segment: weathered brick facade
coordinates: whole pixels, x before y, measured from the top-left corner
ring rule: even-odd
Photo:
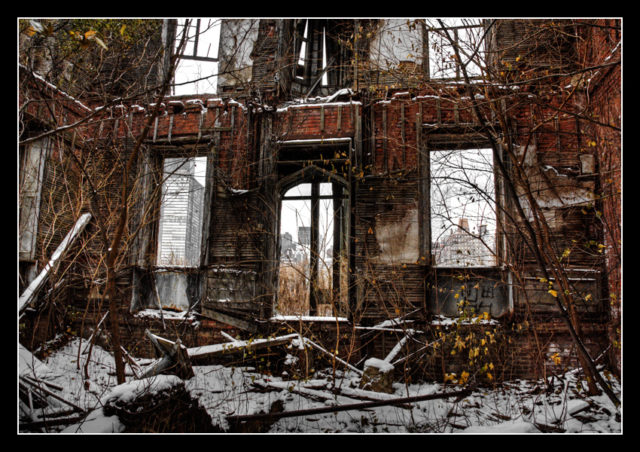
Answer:
[[[219,331],[237,334],[242,330],[265,333],[278,329],[270,319],[277,289],[279,187],[295,175],[307,181],[299,169],[312,166],[329,181],[342,184],[349,195],[349,319],[352,323],[342,344],[357,344],[352,363],[367,355],[385,357],[401,336],[389,333],[363,337],[353,324],[368,326],[407,314],[425,330],[427,341],[437,341],[442,328],[432,321],[438,284],[475,274],[473,269],[451,273],[433,266],[430,251],[429,186],[429,151],[499,145],[503,156],[514,150],[533,162],[523,167],[549,227],[548,236],[556,255],[571,250],[565,269],[578,294],[588,294],[589,303],[576,296],[584,341],[593,358],[604,352],[612,341],[619,341],[621,291],[620,272],[620,170],[620,64],[607,66],[608,61],[620,61],[619,36],[605,28],[581,27],[578,21],[575,29],[584,39],[573,49],[586,67],[605,65],[589,78],[557,77],[554,87],[564,86],[567,90],[538,91],[537,86],[487,87],[470,97],[464,86],[432,84],[386,92],[383,97],[367,92],[348,92],[338,98],[260,105],[252,101],[204,97],[166,99],[142,146],[156,166],[163,156],[206,156],[209,163],[203,256],[193,287],[201,303],[193,309],[203,314],[196,329],[189,321],[163,331],[158,320],[141,319],[130,314],[132,291],[140,291],[142,300],[152,300],[147,283],[131,288],[132,276],[123,276],[121,331],[127,350],[144,357],[150,353],[143,336],[145,327],[193,346],[222,341]],[[557,352],[565,365],[575,361],[571,339],[546,285],[540,282],[539,262],[518,233],[521,219],[505,221],[499,253],[499,266],[479,272],[502,291],[500,325],[476,328],[481,335],[486,327],[500,332],[502,342],[493,349],[497,378],[541,376],[555,369],[551,356]],[[122,143],[140,135],[153,106],[127,106],[102,112],[72,132],[61,145],[81,154],[80,141],[99,140]],[[466,357],[451,355],[450,343],[422,358],[414,367],[437,379],[465,364]],[[259,28],[254,64],[272,64],[277,58],[264,58],[279,49],[274,38],[280,27],[274,19]],[[131,264],[141,274],[153,271],[155,228],[152,220],[141,229],[147,248],[135,247],[130,253],[144,258]],[[61,100],[64,108],[53,113],[70,123],[87,112],[73,100]],[[500,198],[510,219],[518,218],[502,180],[498,177]],[[71,290],[68,298],[80,313],[84,308],[87,292]],[[35,119],[48,117],[32,103],[24,114]],[[221,272],[230,272],[243,282],[235,287]],[[485,129],[495,130],[502,142],[491,143]],[[84,328],[98,320],[99,313],[86,314]],[[619,367],[619,351],[610,355],[613,365]],[[77,317],[72,323],[74,330],[81,328]],[[527,195],[515,186],[519,199]],[[604,242],[605,254],[597,247]],[[230,318],[232,327],[222,322]]]

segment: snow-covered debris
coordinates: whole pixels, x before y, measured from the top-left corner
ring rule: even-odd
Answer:
[[[117,386],[108,394],[101,399],[101,404],[116,403],[128,403],[143,395],[149,395],[158,394],[164,391],[170,390],[177,386],[184,386],[183,380],[174,375],[156,375],[154,377],[130,381]]]
[[[364,362],[364,372],[363,372],[360,384],[360,388],[378,392],[393,393],[393,378],[394,366],[387,361],[376,358],[370,358]]]
[[[189,357],[192,359],[204,358],[237,351],[242,351],[246,349],[254,349],[262,347],[280,345],[291,342],[294,339],[299,337],[297,333],[272,338],[268,338],[244,341],[239,341],[189,348],[188,351]]]
[[[534,425],[530,423],[522,421],[508,421],[489,426],[472,426],[462,430],[462,433],[540,433],[540,430]]]
[[[95,434],[120,433],[125,430],[125,426],[116,415],[106,416],[102,407],[90,413],[83,421],[76,423],[65,428],[61,433],[78,433]]]
[[[376,358],[370,358],[364,362],[364,369],[371,368],[375,368],[381,372],[385,373],[390,372],[394,370],[394,366],[387,361]]]
[[[35,357],[32,353],[19,343],[19,376],[29,376],[39,378],[41,378],[52,374],[51,370],[40,360]]]
[[[170,310],[166,310],[154,309],[149,308],[138,311],[134,314],[135,317],[142,318],[160,319],[162,317],[166,320],[183,320],[192,322],[196,322],[196,317],[192,312],[186,311],[181,311],[179,312]]]
[[[293,321],[316,322],[348,322],[348,319],[345,317],[323,316],[315,316],[293,315],[282,315],[278,314],[273,316],[268,320],[273,321],[278,321],[289,322]]]
[[[136,395],[159,394],[170,388],[184,388],[191,400],[197,399],[197,405],[188,410],[203,431],[207,428],[231,430],[226,416],[267,413],[275,407],[284,412],[333,407],[336,399],[340,405],[351,399],[367,399],[383,401],[445,392],[456,388],[436,382],[393,382],[390,393],[376,393],[358,388],[361,376],[349,368],[341,371],[329,368],[310,372],[309,379],[294,380],[258,372],[254,368],[216,365],[194,366],[194,376],[186,381],[173,376],[159,376],[152,380],[129,381],[119,387],[115,381],[112,356],[98,346],[93,347],[89,369],[90,380],[83,379],[83,367],[88,355],[80,354],[81,363],[76,363],[79,345],[84,350],[85,341],[74,340],[40,362],[52,373],[47,380],[64,388],[59,394],[90,411],[84,422],[66,428],[58,427],[66,433],[100,433],[129,431],[130,421],[102,409],[101,403],[108,401],[135,401]],[[401,406],[387,405],[372,408],[283,418],[262,426],[263,431],[273,433],[435,433],[540,434],[544,432],[591,433],[621,433],[621,411],[604,395],[588,396],[579,385],[580,373],[568,373],[547,381],[516,380],[491,387],[479,388],[463,399],[424,400]],[[375,358],[368,362],[371,368],[388,368],[384,361]],[[605,374],[616,393],[620,393],[620,384],[613,376]],[[294,336],[304,345],[300,335]],[[158,414],[154,411],[144,416]],[[205,409],[207,416],[200,414]]]

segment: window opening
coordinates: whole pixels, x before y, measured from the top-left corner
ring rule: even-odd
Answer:
[[[460,19],[450,18],[441,20],[446,27],[441,27],[439,22],[435,20],[428,21],[427,36],[429,60],[429,77],[435,79],[462,79],[461,63],[456,60],[454,44],[458,48],[462,61],[466,66],[467,73],[471,77],[478,77],[482,75],[481,69],[476,61],[483,61],[484,52],[481,47],[478,51],[478,46],[482,46],[481,38],[484,30],[480,19]],[[454,43],[453,45],[447,37],[447,32]],[[474,58],[469,62],[470,58],[475,54]]]
[[[186,39],[185,46],[178,62],[175,77],[174,95],[217,93],[218,51],[218,46],[220,31],[220,19],[178,19],[175,46],[175,50],[186,32]]]
[[[344,240],[340,240],[344,233],[344,213],[342,190],[340,186],[329,183],[312,182],[300,184],[288,190],[282,198],[280,222],[280,261],[278,301],[276,311],[282,315],[338,315],[346,299],[346,265]]]
[[[496,265],[496,228],[495,191],[493,165],[493,154],[491,149],[470,149],[466,150],[430,151],[431,184],[431,221],[432,251],[437,267],[483,267]]]
[[[309,20],[307,19],[305,23],[305,26],[301,41],[299,56],[297,66],[296,78],[300,79],[304,79],[305,68],[306,64],[306,58],[308,35],[308,30]]]
[[[328,84],[327,58],[326,35],[326,27],[323,27],[323,33],[322,37],[323,41],[322,56],[322,69],[323,71],[321,83],[322,86],[327,86]]]
[[[200,256],[204,202],[206,157],[193,157],[191,158],[165,158],[163,168],[163,179],[161,208],[159,225],[157,263],[161,266],[196,267],[200,265]]]

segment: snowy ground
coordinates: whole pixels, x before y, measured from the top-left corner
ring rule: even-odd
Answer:
[[[445,399],[417,402],[401,407],[389,406],[279,419],[269,427],[268,433],[480,433],[496,434],[556,432],[577,433],[621,433],[621,414],[605,395],[588,397],[576,387],[577,380],[574,373],[554,380],[553,392],[544,392],[542,382],[528,381],[509,382],[493,389],[478,389],[471,395],[457,402],[452,399]],[[366,397],[371,400],[422,395],[460,388],[435,384],[394,384],[394,395],[358,390],[360,376],[354,372],[338,373],[334,384],[331,371],[316,373],[312,379],[305,381],[288,381],[280,377],[265,376],[249,368],[235,368],[213,365],[194,367],[195,376],[185,382],[186,388],[208,412],[216,426],[228,430],[227,416],[269,412],[276,404],[286,412],[296,410],[362,402]],[[36,376],[63,389],[57,392],[61,397],[91,412],[84,422],[57,429],[66,433],[121,432],[125,428],[115,416],[105,417],[101,412],[101,405],[108,397],[128,395],[137,389],[136,381],[127,365],[127,383],[116,388],[112,357],[98,346],[94,347],[88,369],[89,381],[83,379],[86,354],[80,354],[80,370],[77,363],[79,340],[74,340],[40,363],[26,362],[28,354],[21,353],[21,372],[36,372]],[[178,377],[160,375],[153,384],[158,388]],[[621,392],[617,381],[611,380],[615,392]],[[24,419],[25,405],[21,404],[19,416]],[[138,360],[142,366],[150,364],[150,360]],[[65,406],[61,403],[53,412]]]

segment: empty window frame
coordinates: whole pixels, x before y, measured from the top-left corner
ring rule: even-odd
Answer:
[[[310,84],[314,87],[318,84],[322,87],[328,87],[330,80],[329,74],[330,70],[330,64],[333,64],[334,60],[330,61],[329,52],[331,45],[331,39],[328,35],[326,21],[321,22],[317,21],[310,22],[307,18],[304,22],[304,26],[300,23],[297,30],[297,58],[295,78],[297,82],[306,85]]]
[[[482,61],[485,55],[483,38],[484,34],[484,27],[481,19],[473,19],[449,18],[442,19],[443,27],[437,19],[427,19],[426,24],[427,35],[426,41],[429,64],[428,70],[430,79],[462,79],[463,75],[460,63],[464,64],[470,78],[482,76],[481,67],[478,63]],[[461,58],[461,62],[457,62],[455,50],[456,46]]]
[[[306,77],[307,57],[307,49],[309,29],[309,20],[307,19],[304,26],[304,31],[300,37],[300,41],[298,57],[296,73],[296,78],[302,80]]]
[[[186,33],[186,42],[179,60],[175,75],[174,95],[216,93],[218,65],[218,48],[220,32],[220,19],[190,19],[178,19],[175,50]]]
[[[423,32],[420,20],[410,19],[382,19],[377,31],[374,35],[370,47],[370,59],[376,68],[383,70],[392,70],[408,62],[417,64],[421,63],[422,56],[423,36]]]
[[[440,267],[487,267],[496,265],[496,204],[493,159],[492,149],[466,149],[430,151],[431,248],[435,266]]]
[[[157,265],[162,266],[195,267],[200,265],[202,231],[203,227],[206,162],[206,157],[192,157],[190,158],[165,158],[163,164],[163,179],[158,238]]]

